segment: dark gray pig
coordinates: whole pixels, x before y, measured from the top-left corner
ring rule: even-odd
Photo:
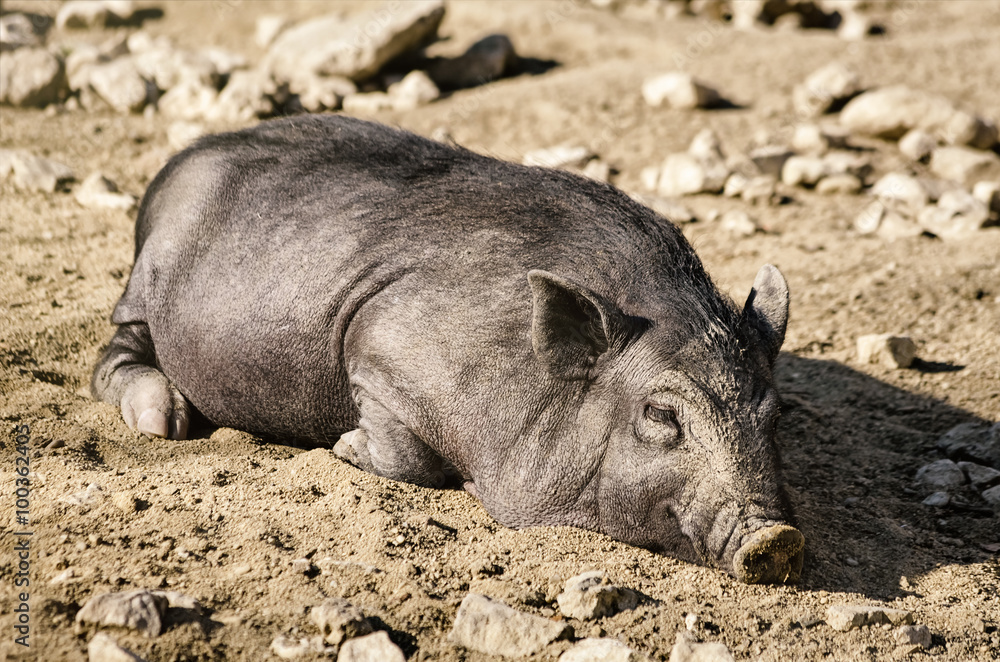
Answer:
[[[783,494],[774,436],[778,405],[771,370],[785,333],[788,303],[787,284],[776,268],[764,265],[742,310],[718,292],[678,228],[614,188],[559,171],[518,166],[375,124],[340,116],[302,116],[203,139],[171,160],[149,187],[138,214],[134,270],[112,317],[118,329],[96,369],[92,386],[95,396],[120,408],[127,424],[148,435],[183,439],[194,408],[212,422],[265,436],[335,443],[335,453],[368,472],[421,485],[463,484],[499,522],[511,527],[566,525],[596,530],[628,543],[719,566],[747,582],[793,582],[801,571],[803,543]]]

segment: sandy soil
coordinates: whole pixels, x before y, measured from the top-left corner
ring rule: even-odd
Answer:
[[[3,523],[0,552],[0,659],[82,660],[93,629],[73,627],[74,614],[94,593],[165,586],[200,600],[204,612],[173,610],[166,633],[152,640],[121,629],[115,638],[148,660],[265,660],[278,633],[315,634],[307,610],[329,596],[344,596],[373,616],[411,660],[492,660],[456,647],[446,640],[459,603],[468,591],[482,592],[528,612],[551,615],[564,580],[594,567],[644,596],[638,608],[595,622],[573,622],[577,636],[615,636],[658,661],[666,659],[688,612],[701,614],[700,638],[726,643],[738,660],[883,660],[899,654],[891,631],[880,626],[838,633],[821,621],[827,605],[881,603],[908,609],[935,634],[928,655],[937,660],[987,660],[1000,658],[1000,577],[998,520],[974,492],[959,495],[966,506],[938,509],[922,505],[912,480],[919,467],[937,457],[933,442],[958,422],[1000,420],[1000,229],[950,243],[923,236],[890,243],[854,234],[850,223],[867,199],[796,190],[792,204],[748,209],[770,232],[736,240],[704,220],[684,228],[720,286],[742,301],[760,264],[775,262],[790,281],[793,314],[776,374],[785,405],[779,431],[789,486],[808,545],[805,576],[796,587],[744,586],[715,570],[682,563],[581,531],[566,529],[509,530],[497,525],[468,493],[423,489],[370,476],[338,461],[327,449],[300,449],[230,429],[202,430],[187,442],[150,439],[129,430],[115,409],[90,399],[86,386],[100,350],[113,333],[109,316],[131,269],[133,212],[84,210],[69,194],[23,192],[0,181],[0,392]],[[999,120],[1000,3],[922,3],[910,12],[883,7],[890,34],[853,44],[821,31],[743,33],[711,27],[700,19],[655,20],[564,3],[453,3],[442,26],[440,52],[458,52],[484,33],[507,32],[522,55],[560,63],[544,74],[503,80],[405,113],[386,111],[377,118],[428,135],[442,125],[465,147],[507,158],[566,141],[585,143],[620,170],[617,185],[638,191],[640,169],[686,147],[697,130],[711,126],[731,151],[745,149],[758,128],[786,132],[793,122],[790,89],[818,66],[839,59],[860,72],[866,85],[902,83],[940,93]],[[127,191],[140,195],[169,152],[162,118],[79,112],[56,114],[4,108],[0,112],[0,147],[23,147],[71,165],[80,177],[101,169]],[[298,19],[329,10],[309,2],[165,3],[165,17],[144,27],[193,48],[211,42],[261,58],[250,37],[256,15],[277,10]],[[31,650],[14,645],[13,468],[15,428],[30,427],[34,485],[31,510]],[[718,86],[743,108],[695,112],[648,108],[638,92],[643,77],[673,68],[673,56],[703,30],[711,37],[688,69]],[[857,363],[857,335],[894,331],[914,337],[922,360],[914,370],[894,370]],[[878,174],[904,164],[893,144],[865,141]],[[686,201],[698,214],[744,206],[740,201],[698,195]],[[61,499],[94,483],[104,492],[89,505],[73,505]],[[553,659],[571,644],[559,641],[536,659]],[[306,557],[315,568],[305,574],[292,570],[292,560]],[[111,31],[73,36],[98,42]],[[66,442],[62,448],[40,450],[53,439]]]

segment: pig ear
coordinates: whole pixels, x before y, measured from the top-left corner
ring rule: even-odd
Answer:
[[[593,292],[553,274],[539,270],[531,270],[527,276],[533,294],[532,345],[539,360],[552,375],[569,380],[584,379],[589,376],[599,357],[618,344],[617,340],[622,337],[623,324],[622,315],[615,307]]]
[[[789,303],[789,293],[787,283],[780,271],[772,265],[766,264],[759,270],[743,310],[743,323],[751,326],[763,340],[765,348],[771,360],[775,359],[783,342],[787,323]]]

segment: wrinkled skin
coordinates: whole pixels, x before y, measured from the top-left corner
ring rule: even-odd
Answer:
[[[508,526],[567,525],[597,530],[626,542],[722,567],[747,582],[795,581],[801,568],[803,542],[783,495],[773,431],[779,406],[770,373],[787,325],[788,290],[777,268],[763,266],[742,310],[718,292],[678,228],[614,189],[570,174],[501,162],[368,122],[332,116],[290,118],[204,139],[172,160],[149,187],[136,224],[136,265],[112,320],[120,326],[94,373],[94,395],[120,408],[127,423],[145,434],[183,439],[195,408],[211,422],[271,437],[334,443],[337,455],[374,474],[428,486],[465,485],[498,521]]]

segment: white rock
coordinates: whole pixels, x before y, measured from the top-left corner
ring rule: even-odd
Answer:
[[[687,153],[699,159],[707,161],[724,158],[721,146],[721,142],[717,134],[710,129],[702,129],[693,138],[688,148]]]
[[[522,160],[522,164],[528,166],[537,166],[551,168],[582,168],[595,156],[586,146],[566,144],[548,148],[534,150],[525,154]]]
[[[85,207],[92,208],[107,208],[129,210],[137,204],[136,196],[119,192],[117,185],[112,181],[99,172],[94,172],[86,178],[75,192],[74,196],[78,203]]]
[[[928,192],[917,178],[904,173],[893,172],[885,175],[874,184],[870,193],[875,196],[889,208],[903,213],[907,215],[914,216],[929,203],[930,199]]]
[[[408,110],[428,104],[440,97],[440,91],[425,71],[415,71],[410,72],[400,81],[389,86],[387,91],[392,100],[394,110]]]
[[[654,191],[657,189],[660,176],[660,166],[645,166],[640,172],[640,183],[646,191]]]
[[[916,344],[908,337],[894,336],[890,334],[871,334],[858,337],[857,342],[858,360],[862,363],[878,363],[891,368],[908,368],[912,363],[916,354]]]
[[[762,175],[751,178],[746,184],[741,192],[740,197],[745,201],[751,204],[767,204],[776,202],[778,199],[776,187],[777,181],[775,177],[770,175]]]
[[[878,25],[873,18],[859,12],[853,11],[843,13],[841,22],[837,29],[837,36],[844,40],[851,41],[859,41],[865,39]]]
[[[400,648],[390,640],[387,633],[383,631],[346,641],[341,648],[337,658],[337,662],[405,662],[405,657]]]
[[[417,0],[389,5],[344,19],[338,14],[312,19],[286,30],[278,36],[271,47],[265,63],[278,81],[290,81],[300,72],[331,76],[342,76],[357,81],[364,80],[378,73],[382,66],[394,58],[423,44],[435,35],[445,12],[443,0]]]
[[[879,228],[887,211],[885,205],[881,202],[876,200],[865,206],[860,213],[856,216],[853,224],[855,229],[858,233],[863,235],[874,234]]]
[[[642,96],[650,106],[658,107],[666,101],[671,107],[683,109],[706,108],[719,103],[721,99],[719,91],[684,72],[672,72],[647,79],[642,86]]]
[[[270,649],[277,657],[284,659],[294,659],[308,655],[320,655],[337,652],[335,648],[329,648],[324,645],[321,635],[308,638],[300,638],[296,639],[285,635],[279,635],[271,642]]]
[[[750,181],[750,178],[738,171],[731,173],[727,179],[722,192],[725,197],[739,197],[746,188]]]
[[[580,641],[559,656],[559,662],[649,662],[649,658],[631,649],[624,644],[617,640],[608,638],[588,638]]]
[[[171,88],[159,99],[157,107],[166,117],[187,120],[197,120],[209,117],[217,101],[218,95],[215,89],[194,79],[188,79]]]
[[[720,224],[721,228],[732,235],[745,237],[754,235],[759,228],[750,216],[744,210],[729,210],[722,215],[720,219]]]
[[[632,609],[637,605],[637,595],[629,589],[608,584],[603,571],[596,570],[583,573],[568,580],[562,592],[556,597],[561,611],[567,617],[587,620],[609,616],[623,610]]]
[[[9,51],[25,47],[32,48],[44,46],[45,35],[49,26],[45,17],[38,15],[30,16],[21,12],[11,12],[0,16],[0,51]]]
[[[258,70],[241,70],[232,73],[226,85],[204,112],[205,118],[211,121],[221,121],[237,123],[249,121],[259,117],[267,117],[275,112],[273,96],[277,91],[276,86],[268,74]],[[210,95],[204,92],[206,100]]]
[[[852,174],[848,173],[841,173],[824,177],[816,184],[816,191],[821,194],[827,195],[844,194],[855,194],[859,192],[863,185],[859,178]]]
[[[913,623],[912,612],[904,610],[888,608],[877,605],[856,606],[850,605],[831,605],[827,610],[825,620],[834,629],[840,631],[846,631],[866,625],[877,625],[884,624],[901,625]]]
[[[959,146],[957,147],[940,147],[931,152],[930,169],[937,176],[963,184],[970,185],[974,182],[985,178],[990,174],[1000,172],[1000,161],[996,154]]]
[[[961,189],[948,191],[941,195],[936,206],[925,208],[917,218],[919,224],[927,231],[944,239],[959,239],[973,235],[987,223],[989,216],[989,209],[971,194]]]
[[[173,50],[175,47],[171,39],[165,35],[154,36],[147,32],[141,31],[131,33],[127,36],[126,41],[127,52],[134,55],[154,50]]]
[[[822,155],[831,148],[844,146],[845,140],[843,136],[835,135],[817,124],[799,124],[795,128],[791,144],[792,148],[799,153]]]
[[[899,85],[867,91],[852,100],[841,110],[840,123],[853,132],[890,139],[898,139],[911,129],[920,128],[930,133],[947,144],[968,145],[987,150],[997,141],[996,127],[986,120],[958,108],[947,99]]]
[[[357,94],[357,86],[349,79],[337,76],[318,76],[305,74],[297,77],[290,85],[290,91],[298,95],[301,106],[309,112],[320,112],[324,110],[335,110],[342,107],[344,98],[348,96]],[[395,103],[395,99],[390,99],[390,103]],[[374,93],[379,95],[383,93]]]
[[[332,598],[311,609],[310,618],[319,629],[328,644],[339,645],[345,640],[371,633],[373,629],[362,610],[342,598]]]
[[[171,122],[167,129],[167,134],[168,142],[171,148],[176,151],[180,151],[208,133],[207,129],[204,124],[181,120]]]
[[[18,188],[47,192],[54,192],[60,183],[74,179],[74,174],[72,169],[65,165],[50,159],[36,156],[24,150],[10,150],[0,149],[0,177],[5,177],[13,173],[14,183]]]
[[[342,101],[343,110],[348,113],[365,115],[384,110],[388,110],[393,108],[393,99],[387,94],[383,92],[371,92],[369,93],[358,93],[345,96]]]
[[[699,614],[691,612],[685,615],[685,630],[692,631],[696,630],[698,624],[700,620]]]
[[[513,657],[530,655],[540,651],[551,642],[569,635],[572,631],[568,624],[554,621],[517,611],[502,603],[478,594],[470,593],[463,599],[448,639],[453,643],[486,654]]]
[[[142,77],[133,60],[129,57],[121,57],[109,62],[92,65],[86,68],[86,79],[93,91],[112,108],[122,113],[139,112],[149,103],[156,99],[156,90],[154,85]]]
[[[159,635],[162,630],[162,617],[168,607],[168,598],[145,589],[120,593],[106,593],[92,597],[76,615],[76,623],[90,622],[100,626],[118,626],[136,630],[151,638]]]
[[[582,175],[599,182],[606,183],[610,181],[612,169],[608,163],[598,158],[594,158],[586,163],[581,172]]]
[[[925,465],[918,470],[915,479],[916,484],[935,491],[951,489],[965,484],[966,478],[961,468],[954,461],[943,459]]]
[[[899,140],[898,147],[901,153],[914,161],[922,161],[928,158],[937,146],[937,139],[930,133],[921,129],[911,129]]]
[[[246,57],[241,54],[218,47],[208,47],[200,50],[194,54],[197,59],[206,61],[213,67],[218,76],[227,76],[238,70],[243,70],[249,68],[249,62]]]
[[[220,71],[207,52],[196,53],[175,48],[171,45],[161,45],[143,50],[131,56],[137,70],[143,78],[154,83],[160,90],[169,90],[182,83],[196,81],[202,85],[216,89],[220,79]],[[231,61],[223,64],[232,65]]]
[[[972,194],[975,199],[981,202],[990,210],[995,213],[1000,213],[1000,181],[983,180],[976,183],[973,187]]]
[[[1000,482],[1000,471],[990,467],[970,462],[957,462],[958,467],[962,469],[971,484],[976,488],[981,490],[992,486]]]
[[[736,662],[725,644],[717,642],[703,643],[697,643],[689,633],[678,633],[676,641],[670,655],[669,662]]]
[[[292,21],[284,15],[267,14],[257,17],[255,33],[255,42],[260,48],[268,48],[282,32],[292,25]]]
[[[67,85],[62,62],[43,48],[20,48],[12,52],[3,54],[2,66],[0,66],[0,103],[23,107],[41,107],[57,101],[66,89]]]
[[[60,29],[69,28],[78,28],[101,27],[127,21],[132,18],[135,12],[135,6],[133,0],[71,0],[62,5],[56,16],[56,27]]]
[[[804,186],[811,187],[816,185],[822,178],[828,174],[826,165],[822,158],[815,156],[796,155],[787,159],[783,165],[781,173],[782,182],[790,186]]]
[[[1000,511],[1000,485],[982,491],[981,495],[984,500],[996,510]]]
[[[797,113],[803,117],[815,117],[824,114],[861,91],[860,80],[858,74],[841,63],[833,62],[811,73],[802,84],[793,89],[793,105]]]
[[[471,46],[460,56],[453,58],[441,58],[431,63],[427,73],[436,85],[444,89],[455,89],[481,85],[501,77],[513,70],[519,59],[512,43],[508,36],[503,34],[494,34],[479,40]]]
[[[677,197],[704,192],[719,192],[723,187],[728,176],[728,169],[718,163],[712,164],[707,163],[687,153],[675,153],[667,156],[660,169],[660,175],[657,187],[657,191],[660,195],[668,197]]]
[[[143,658],[124,648],[118,645],[115,639],[106,633],[102,632],[98,632],[91,640],[88,645],[88,658],[89,662],[144,662]]]

